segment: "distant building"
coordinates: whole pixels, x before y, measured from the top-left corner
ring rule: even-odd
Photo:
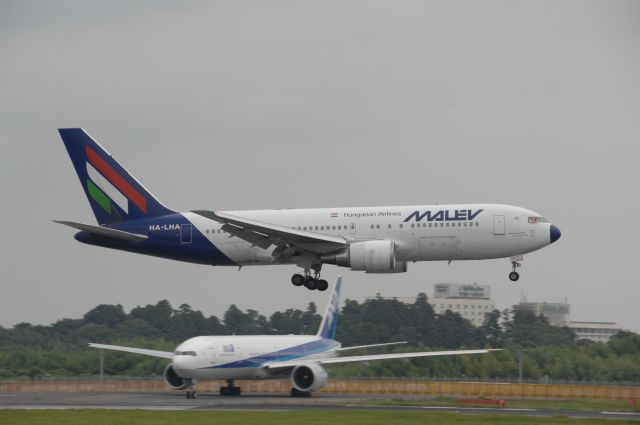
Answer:
[[[529,302],[523,301],[519,303],[520,307],[531,311],[535,314],[545,316],[551,325],[561,327],[568,326],[570,319],[570,305],[566,302]]]
[[[607,342],[611,337],[624,329],[616,323],[612,322],[596,322],[572,321],[567,325],[575,334],[578,339],[586,339],[598,342]]]
[[[434,285],[434,297],[428,299],[436,314],[443,314],[448,310],[459,314],[464,318],[468,320],[475,326],[479,326],[483,324],[486,315],[495,309],[495,302],[490,298],[491,294],[491,289],[489,285],[467,284],[439,283]]]

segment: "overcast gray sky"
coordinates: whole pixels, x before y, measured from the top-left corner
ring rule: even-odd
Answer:
[[[96,223],[56,129],[60,127],[84,127],[161,200],[175,209],[245,209],[490,202],[514,204],[540,212],[564,232],[560,242],[525,257],[519,283],[508,282],[509,260],[410,264],[408,274],[370,275],[327,266],[323,276],[332,281],[339,272],[345,275],[345,297],[361,300],[371,295],[410,296],[431,291],[435,282],[490,284],[500,309],[517,303],[523,294],[530,300],[570,300],[573,320],[613,321],[640,332],[639,225],[640,63],[640,2],[634,1],[268,1],[161,2],[157,1],[0,1],[0,218],[2,223],[0,325],[8,327],[22,321],[46,324],[64,317],[78,317],[99,303],[121,303],[127,309],[167,298],[175,306],[185,302],[207,314],[221,315],[231,303],[267,314],[286,307],[304,308],[310,300],[324,306],[327,295],[294,287],[288,282],[296,267],[212,268],[82,245],[73,239],[74,230],[50,222],[59,219]]]

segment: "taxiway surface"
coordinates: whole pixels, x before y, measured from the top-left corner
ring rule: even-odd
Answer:
[[[237,397],[223,397],[216,394],[200,393],[197,399],[186,399],[182,393],[105,393],[85,392],[87,393],[10,393],[0,394],[0,409],[131,409],[154,410],[179,410],[272,411],[288,411],[308,409],[337,410],[380,410],[443,411],[473,414],[495,414],[541,416],[564,416],[586,418],[611,418],[640,419],[640,413],[618,412],[580,411],[549,409],[480,408],[454,406],[446,407],[412,406],[377,406],[367,403],[376,399],[389,398],[389,395],[365,395],[319,394],[309,398],[292,398],[285,394],[254,394],[250,393]]]

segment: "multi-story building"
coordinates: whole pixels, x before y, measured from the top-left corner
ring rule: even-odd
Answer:
[[[529,309],[537,315],[544,315],[551,325],[562,327],[567,326],[573,331],[577,339],[586,339],[598,342],[607,342],[610,337],[623,330],[621,326],[613,322],[599,322],[571,321],[570,316],[570,305],[566,302],[528,302],[524,300],[518,304],[522,308]]]
[[[519,303],[520,307],[531,311],[535,314],[545,316],[551,325],[561,327],[568,326],[570,319],[570,305],[566,302],[528,302],[524,300]]]
[[[575,334],[578,339],[586,339],[598,342],[607,342],[610,338],[610,337],[623,330],[617,323],[611,322],[596,322],[574,321],[569,321],[568,326]]]
[[[434,297],[427,300],[432,306],[436,314],[443,314],[448,310],[460,314],[463,318],[467,319],[475,326],[479,326],[483,324],[486,315],[495,309],[495,303],[491,298],[491,289],[489,285],[479,285],[475,283],[470,285],[466,284],[439,283],[434,285]]]

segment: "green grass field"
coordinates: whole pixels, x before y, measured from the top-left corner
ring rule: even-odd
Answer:
[[[218,411],[200,412],[169,412],[130,410],[0,410],[0,425],[78,425],[82,424],[101,425],[121,424],[152,425],[173,425],[183,423],[191,425],[210,424],[232,425],[236,424],[249,425],[253,424],[266,425],[274,424],[283,425],[357,424],[378,425],[399,424],[397,425],[423,424],[427,423],[441,425],[453,424],[460,425],[490,424],[507,425],[512,424],[516,425],[539,424],[549,425],[562,424],[636,424],[640,421],[627,420],[587,419],[576,419],[564,417],[538,417],[495,415],[474,415],[438,412],[366,411],[316,411],[312,410],[284,412],[222,412]]]
[[[506,399],[506,408],[524,408],[541,409],[595,411],[605,411],[628,412],[640,411],[640,403],[637,403],[635,408],[626,400],[577,399]],[[456,397],[434,397],[436,398],[412,399],[404,399],[400,398],[371,400],[364,401],[360,404],[367,405],[392,406],[458,406]],[[464,405],[467,407],[476,407],[473,405]],[[477,407],[488,407],[486,406],[478,405]]]

